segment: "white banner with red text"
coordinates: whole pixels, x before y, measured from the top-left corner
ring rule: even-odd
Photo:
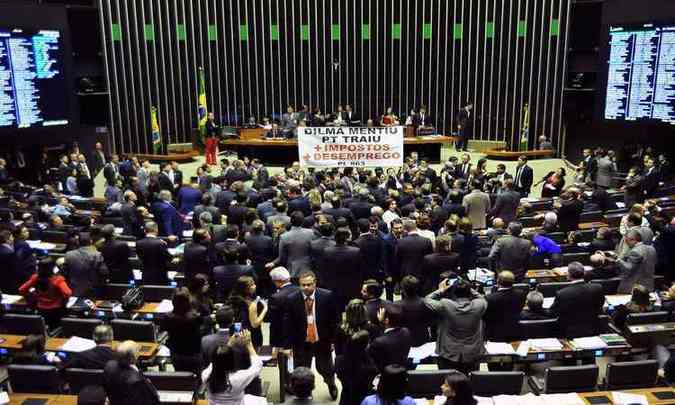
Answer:
[[[404,126],[394,127],[305,127],[297,128],[300,163],[301,167],[325,168],[348,167],[395,167],[403,165]]]

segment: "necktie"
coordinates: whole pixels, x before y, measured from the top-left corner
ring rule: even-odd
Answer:
[[[307,321],[306,342],[310,343],[314,343],[318,341],[317,330],[315,320],[313,315],[314,301],[313,297],[307,297],[305,301],[305,306],[308,323]]]
[[[515,182],[516,186],[520,187],[520,178],[521,170],[522,166],[520,167],[518,167],[517,170]]]

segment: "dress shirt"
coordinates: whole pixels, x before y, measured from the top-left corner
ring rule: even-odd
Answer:
[[[307,313],[306,308],[306,304],[308,299],[311,298],[313,301],[312,309],[312,313],[311,315],[313,319],[316,331],[316,339],[318,342],[320,338],[318,332],[318,326],[316,323],[316,304],[317,306],[316,297],[316,291],[315,291],[309,296],[305,295],[304,293],[302,294],[303,298],[303,303],[305,306],[305,310]]]

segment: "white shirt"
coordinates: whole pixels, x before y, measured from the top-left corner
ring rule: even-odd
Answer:
[[[388,227],[390,227],[391,222],[395,219],[399,219],[400,217],[397,213],[390,210],[388,210],[383,213],[382,218]]]
[[[317,303],[316,298],[316,290],[309,296],[308,296],[303,293],[302,295],[305,307],[305,313],[306,311],[306,303],[308,298],[309,298],[313,299],[312,312],[311,316],[315,325],[316,325],[316,307]],[[317,341],[319,340],[318,329],[318,324],[316,327],[316,335]]]
[[[251,354],[251,366],[247,369],[234,372],[229,374],[229,379],[231,386],[231,390],[226,390],[216,393],[211,393],[207,388],[207,396],[209,405],[239,405],[244,403],[244,390],[255,377],[259,376],[263,366],[262,361],[258,355]],[[212,363],[202,373],[202,379],[208,388],[209,386],[208,380],[212,371]]]

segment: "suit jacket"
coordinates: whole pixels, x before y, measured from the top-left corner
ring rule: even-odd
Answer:
[[[508,342],[516,340],[520,337],[518,325],[518,321],[522,310],[526,300],[526,291],[519,289],[508,288],[496,291],[486,296],[486,299],[488,304],[487,309],[483,316],[486,328],[486,339],[499,342]]]
[[[209,212],[212,216],[213,224],[221,224],[221,218],[220,209],[214,205],[210,206],[206,206],[201,204],[199,204],[194,207],[193,214],[193,218],[192,222],[195,229],[201,227],[199,220],[199,216],[204,212]]]
[[[104,244],[101,249],[101,253],[108,270],[110,281],[114,283],[127,283],[134,278],[129,259],[131,254],[131,250],[127,242],[113,239],[111,239]]]
[[[171,260],[171,256],[168,251],[168,246],[165,241],[154,237],[147,237],[136,242],[136,251],[138,256],[141,261],[143,268],[143,284],[154,284],[165,285],[168,283],[167,270],[167,263]]]
[[[287,311],[288,300],[291,295],[299,290],[298,286],[289,283],[281,288],[275,293],[270,296],[268,305],[269,305],[268,315],[269,319],[269,339],[271,347],[279,347],[284,348],[289,346],[288,336],[285,335],[284,320],[286,309]]]
[[[657,168],[654,167],[650,170],[646,171],[643,178],[643,182],[642,187],[644,194],[645,198],[653,198],[658,190],[660,176]]]
[[[307,197],[299,197],[288,200],[288,207],[287,212],[290,216],[294,211],[298,211],[302,212],[305,217],[310,216],[312,212],[310,203]]]
[[[178,195],[178,205],[182,214],[186,214],[194,210],[195,207],[200,203],[202,196],[201,191],[190,186],[184,186],[179,189]]]
[[[98,153],[100,152],[95,150],[92,155],[94,164],[92,170],[93,168],[92,174],[92,178],[96,176],[100,170],[104,167],[106,163],[106,159],[104,153]]]
[[[212,334],[206,335],[201,338],[201,351],[203,363],[204,365],[208,365],[211,362],[213,354],[219,345],[226,345],[230,337],[229,330],[218,330],[217,332]]]
[[[284,321],[285,335],[289,340],[290,347],[298,347],[304,344],[307,338],[307,314],[304,294],[299,290],[289,294],[286,308]],[[336,310],[336,302],[333,294],[328,290],[317,288],[315,292],[314,312],[319,341],[325,344],[329,344],[333,343],[338,322],[338,314]]]
[[[527,195],[530,193],[533,182],[533,171],[531,167],[526,164],[520,168],[520,173],[518,173],[518,167],[514,176],[514,189],[522,194],[520,196]]]
[[[213,277],[216,283],[219,303],[228,298],[238,278],[242,276],[249,276],[255,279],[256,277],[252,266],[248,265],[234,264],[227,264],[215,267],[213,270]]]
[[[159,227],[159,236],[165,236],[174,235],[178,237],[182,237],[182,221],[175,207],[171,204],[161,200],[156,202],[151,206]]]
[[[410,331],[412,340],[412,346],[417,347],[430,342],[430,329],[435,322],[435,316],[431,310],[425,305],[424,300],[420,297],[404,298],[400,301],[396,301],[393,305],[397,305],[402,309],[401,326],[406,328]]]
[[[479,190],[473,190],[472,192],[466,195],[463,199],[463,204],[467,211],[467,215],[471,220],[474,229],[482,229],[486,228],[486,216],[490,209],[490,199],[488,194]]]
[[[311,269],[310,250],[310,243],[315,237],[313,230],[297,227],[293,227],[291,230],[281,235],[279,245],[279,264],[285,265],[292,277],[297,277],[303,271]]]
[[[391,277],[396,279],[400,278],[401,272],[400,264],[398,260],[397,253],[397,248],[399,240],[393,234],[389,233],[383,237],[384,247],[384,269],[386,277]]]
[[[19,240],[15,240],[14,247],[14,263],[13,268],[16,280],[19,284],[17,284],[17,288],[26,281],[36,272],[37,266],[37,260],[32,248],[30,246],[26,241]]]
[[[108,183],[113,182],[119,177],[119,165],[115,165],[114,163],[110,162],[104,166],[104,177]]]
[[[215,204],[218,208],[224,212],[229,208],[231,202],[235,199],[236,195],[233,191],[227,190],[223,190],[217,193],[216,198]]]
[[[462,126],[464,128],[471,128],[473,125],[474,111],[468,112],[467,112],[466,108],[463,108],[459,110],[458,115],[458,125]]]
[[[425,255],[433,253],[433,249],[432,242],[426,238],[416,234],[412,234],[404,237],[397,242],[396,259],[401,272],[401,276],[410,275],[415,275],[418,279],[423,280],[422,267],[423,259]]]
[[[252,234],[246,237],[245,241],[251,262],[255,270],[258,272],[264,271],[265,264],[273,260],[274,258],[274,250],[273,241],[271,237],[264,235],[254,235]]]
[[[429,114],[425,114],[423,118],[421,114],[417,114],[413,116],[413,125],[417,127],[422,126],[434,126],[432,118]]]
[[[426,293],[430,292],[436,289],[440,281],[440,276],[443,272],[450,271],[459,274],[460,259],[459,254],[454,252],[448,253],[433,253],[426,255],[423,259],[422,272],[424,277],[421,281],[423,282],[423,291]]]
[[[65,256],[65,263],[68,283],[72,290],[74,296],[92,298],[95,294],[94,288],[104,284],[105,280],[104,276],[105,270],[105,265],[102,255],[91,247],[83,247],[67,252]]]
[[[581,282],[576,282],[558,291],[553,304],[550,309],[551,314],[558,317],[558,323],[562,337],[571,338],[596,335],[599,331],[599,326],[598,317],[602,312],[605,299],[602,286],[598,284]]]
[[[619,275],[621,279],[618,289],[618,294],[630,294],[634,285],[639,284],[643,285],[650,291],[654,291],[654,273],[657,260],[657,254],[654,247],[640,242],[638,243],[616,262],[619,266]]]
[[[349,205],[349,208],[351,211],[355,220],[357,221],[363,218],[368,219],[371,215],[371,210],[374,205],[366,201],[360,200],[356,200]]]
[[[371,233],[367,233],[360,236],[356,239],[354,243],[360,250],[361,258],[361,262],[363,266],[364,274],[364,278],[367,279],[372,278],[379,279],[383,276],[384,270],[384,241],[379,235],[375,235]]]
[[[167,190],[173,192],[174,190],[174,185],[167,173],[163,171],[161,172],[160,172],[158,176],[157,176],[160,189],[161,190]]]
[[[150,381],[144,377],[142,373],[131,367],[122,365],[116,360],[111,360],[105,365],[103,376],[103,385],[105,389],[111,405],[126,405],[130,404],[159,405],[160,403],[157,391]]]
[[[643,194],[642,188],[643,184],[643,177],[639,175],[637,175],[627,178],[625,183],[624,202],[627,208],[632,207],[633,204],[640,202],[644,199]]]
[[[322,284],[334,293],[340,304],[345,304],[350,299],[360,297],[361,288],[363,280],[363,266],[361,260],[361,253],[359,248],[344,245],[342,246],[336,245],[336,246],[325,248],[321,267],[322,271]]]
[[[611,186],[612,182],[612,178],[614,171],[614,163],[607,157],[599,157],[596,161],[597,166],[596,181],[597,186],[605,187],[607,188]]]
[[[455,174],[459,177],[464,179],[468,179],[471,172],[472,167],[472,163],[459,163],[455,168]]]
[[[500,271],[505,270],[509,270],[513,272],[517,280],[522,280],[526,273],[530,257],[531,242],[525,239],[509,235],[505,235],[498,239],[494,244],[490,252],[489,257],[490,261],[496,265],[496,269]]]
[[[501,218],[506,225],[516,219],[516,214],[520,201],[520,195],[518,192],[511,190],[505,190],[497,196],[496,202],[491,212],[491,216]]]
[[[202,273],[210,276],[212,274],[212,270],[216,260],[214,252],[207,246],[198,243],[190,242],[185,245],[183,257],[183,265],[184,273],[187,279],[194,277],[197,273]]]
[[[311,266],[315,271],[317,275],[320,285],[323,286],[322,274],[322,270],[321,266],[325,249],[329,247],[334,247],[336,244],[334,240],[330,237],[321,237],[311,241],[310,246]]]
[[[126,202],[121,204],[122,205],[120,210],[124,234],[138,237],[142,234],[142,230],[140,221],[137,212],[137,207],[134,205]]]
[[[16,271],[16,263],[15,254],[13,249],[3,244],[4,245],[0,245],[0,266],[3,270],[3,277],[0,277],[0,291],[11,294],[16,294],[20,285],[24,283],[23,276]]]
[[[373,359],[378,369],[382,371],[387,365],[396,364],[407,366],[408,362],[408,355],[413,342],[410,331],[404,327],[389,328],[380,336],[374,339],[368,347],[367,351]]]
[[[577,199],[570,200],[561,200],[561,206],[556,210],[558,218],[558,225],[561,232],[568,232],[577,230],[579,225],[581,214],[583,210],[583,202]]]
[[[63,366],[64,369],[71,368],[96,369],[104,369],[108,361],[116,359],[115,353],[110,346],[97,345],[96,347],[79,353],[75,353],[67,360]]]

